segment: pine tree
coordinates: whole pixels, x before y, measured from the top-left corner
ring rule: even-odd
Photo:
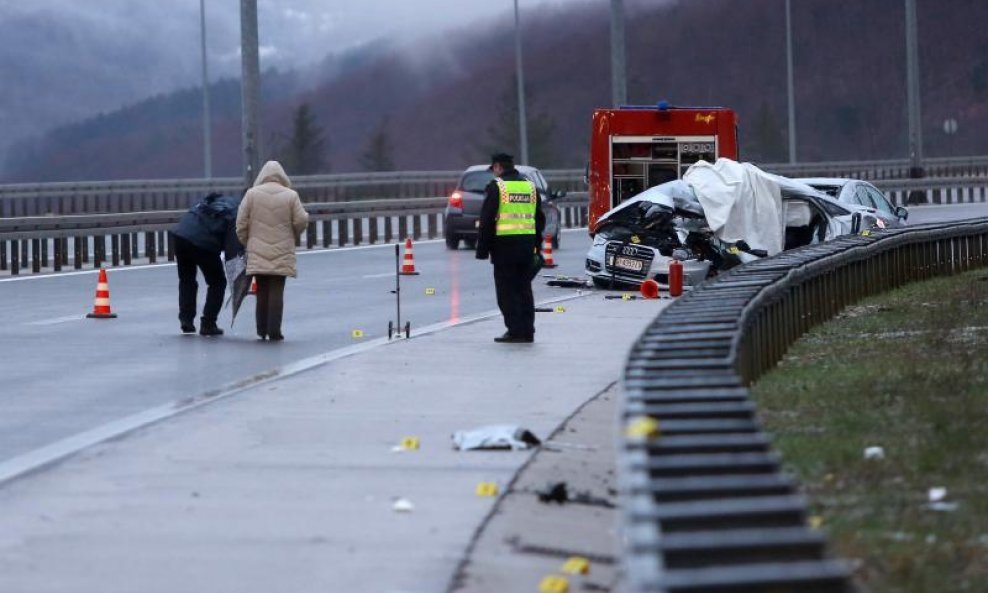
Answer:
[[[480,157],[485,161],[492,153],[505,152],[513,153],[517,164],[524,164],[543,168],[550,168],[557,164],[554,143],[555,124],[550,115],[544,112],[533,113],[531,109],[526,109],[526,119],[529,150],[529,163],[522,163],[519,136],[519,124],[517,94],[517,79],[512,77],[511,82],[498,97],[494,121],[487,129],[484,137],[476,146],[475,152],[480,153]],[[534,94],[526,84],[526,106],[533,105]]]
[[[326,155],[328,147],[328,142],[321,127],[317,124],[315,116],[307,103],[302,103],[294,112],[293,117],[292,134],[282,152],[282,162],[288,172],[294,175],[308,175],[328,172],[330,167]]]
[[[389,128],[389,119],[385,117],[369,141],[366,150],[360,158],[360,162],[364,169],[368,171],[391,171],[395,170],[395,165],[393,155],[393,148],[390,137]]]

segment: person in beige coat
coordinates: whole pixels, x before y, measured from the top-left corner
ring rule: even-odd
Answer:
[[[259,339],[284,340],[281,327],[283,312],[285,278],[297,276],[295,248],[295,241],[308,224],[308,215],[282,166],[276,161],[268,161],[262,167],[252,188],[248,189],[240,205],[236,222],[236,232],[239,239],[246,247],[247,257],[247,274],[255,277],[257,284],[256,307],[256,326]]]

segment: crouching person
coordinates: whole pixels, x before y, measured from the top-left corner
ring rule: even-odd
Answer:
[[[183,216],[175,228],[169,233],[173,236],[179,281],[179,320],[182,333],[194,333],[196,329],[194,322],[197,311],[197,270],[201,271],[207,285],[207,292],[200,322],[199,333],[204,336],[220,336],[224,331],[218,327],[217,322],[227,284],[220,254],[226,249],[228,258],[236,255],[237,250],[242,248],[236,240],[235,228],[238,206],[238,199],[211,193],[194,204]]]

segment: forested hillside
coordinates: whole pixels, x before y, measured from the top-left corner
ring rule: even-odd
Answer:
[[[265,73],[264,152],[281,159],[292,150],[293,121],[301,104],[310,107],[310,123],[322,137],[319,172],[340,172],[392,167],[407,170],[457,169],[482,160],[493,148],[516,151],[513,23],[507,16],[479,27],[437,35],[414,47],[378,46],[371,57],[324,84],[306,91],[292,73]],[[731,106],[740,113],[742,154],[748,161],[783,161],[787,156],[784,4],[782,0],[629,1],[628,38],[629,102],[643,104],[666,99],[674,104]],[[903,0],[800,0],[793,2],[794,16],[798,157],[803,161],[896,158],[907,154]],[[44,138],[19,146],[6,168],[5,181],[194,177],[202,176],[200,90],[190,89],[52,131]],[[610,102],[609,2],[579,2],[523,13],[525,65],[532,164],[545,168],[581,167],[586,158],[590,113]],[[988,33],[988,3],[983,0],[918,0],[925,152],[930,157],[988,152]],[[214,175],[237,176],[241,168],[239,90],[236,80],[214,84]],[[958,133],[948,137],[941,128],[946,117],[958,120]]]

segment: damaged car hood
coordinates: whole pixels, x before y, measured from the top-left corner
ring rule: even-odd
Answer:
[[[650,219],[680,216],[690,218],[701,218],[704,214],[701,204],[688,184],[681,180],[674,180],[651,188],[627,200],[602,216],[598,223],[598,228],[613,224],[639,228]]]

